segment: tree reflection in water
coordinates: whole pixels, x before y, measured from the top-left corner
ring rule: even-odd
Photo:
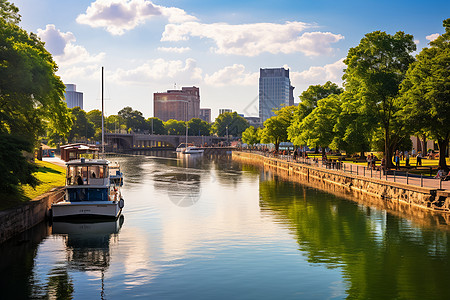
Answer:
[[[420,299],[440,298],[450,293],[450,286],[442,283],[450,280],[449,231],[428,227],[421,227],[412,222],[393,215],[385,211],[375,209],[297,184],[282,181],[275,177],[271,180],[266,180],[262,174],[260,185],[260,206],[263,214],[269,215],[285,225],[295,233],[300,247],[299,250],[307,256],[307,260],[313,264],[324,264],[330,268],[341,268],[347,285],[348,298],[371,299],[399,298],[410,299]]]

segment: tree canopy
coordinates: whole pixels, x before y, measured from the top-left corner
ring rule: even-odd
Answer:
[[[275,116],[268,119],[264,122],[264,128],[261,134],[261,143],[273,143],[278,152],[279,144],[282,142],[288,141],[288,134],[287,130],[291,123],[294,115],[295,110],[295,106],[286,106],[275,112]]]
[[[371,33],[366,34],[358,46],[350,49],[344,62],[347,66],[343,77],[345,90],[353,95],[354,99],[358,99],[361,103],[365,115],[372,115],[376,117],[374,126],[378,128],[378,124],[383,128],[385,137],[385,151],[386,161],[388,166],[392,165],[391,152],[394,147],[390,138],[392,134],[392,125],[395,113],[399,109],[395,101],[398,96],[400,84],[402,81],[410,64],[414,61],[414,57],[410,54],[417,49],[412,36],[400,31],[393,35],[388,34],[380,31],[376,31]]]
[[[416,131],[423,130],[429,133],[431,137],[437,140],[440,152],[439,158],[439,166],[444,169],[448,169],[445,158],[446,150],[448,146],[450,134],[450,19],[445,19],[443,23],[445,29],[445,33],[441,35],[435,40],[430,43],[430,48],[424,48],[417,56],[417,61],[410,66],[405,79],[402,85],[402,97],[399,102],[403,107],[399,114],[410,124],[408,125]]]
[[[211,127],[209,123],[198,118],[193,118],[187,122],[188,128],[188,134],[191,136],[209,136]]]
[[[168,135],[185,135],[186,133],[186,124],[184,121],[180,121],[172,119],[168,120],[169,121],[164,122],[164,127]]]
[[[251,146],[255,145],[255,144],[259,143],[259,138],[257,130],[252,126],[249,126],[242,134],[242,142],[247,144]]]
[[[235,112],[226,112],[219,115],[216,119],[211,128],[211,132],[220,136],[226,136],[226,134],[234,136],[241,136],[242,132],[250,126],[247,120],[240,116]]]

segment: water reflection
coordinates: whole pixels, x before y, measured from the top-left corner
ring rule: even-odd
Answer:
[[[414,223],[385,212],[361,205],[303,186],[275,179],[267,180],[262,176],[260,186],[260,205],[263,213],[272,217],[278,222],[284,224],[295,233],[299,246],[299,250],[305,254],[311,264],[324,264],[329,268],[341,268],[347,285],[346,293],[352,298],[369,299],[399,298],[412,299],[439,298],[450,293],[450,287],[445,284],[437,284],[444,278],[450,278],[449,243],[449,232],[417,227]]]
[[[110,264],[111,258],[110,247],[112,243],[117,243],[119,231],[124,221],[123,214],[117,221],[108,221],[94,222],[90,221],[72,222],[54,222],[52,225],[52,236],[55,241],[62,241],[64,252],[63,256],[58,253],[53,257],[49,257],[48,260],[53,262],[50,269],[45,269],[49,266],[35,266],[34,275],[33,273],[34,281],[31,298],[72,299],[75,290],[74,285],[75,271],[87,272],[89,274],[100,279],[100,283],[95,289],[99,290],[100,299],[104,299],[105,293],[105,280],[104,275]],[[45,281],[41,276],[45,273]]]

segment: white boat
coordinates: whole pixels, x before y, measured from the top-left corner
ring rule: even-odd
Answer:
[[[200,154],[204,152],[204,150],[198,147],[192,146],[188,147],[182,152],[185,154]]]
[[[182,143],[176,148],[176,152],[180,152],[181,153],[185,151],[186,149],[187,148],[193,146],[195,146],[191,143]]]
[[[109,173],[109,161],[101,159],[91,159],[87,160],[83,158],[67,162],[66,189],[65,200],[52,205],[52,217],[57,219],[78,217],[87,218],[109,218],[116,219],[121,213],[124,203],[119,186],[112,184]]]

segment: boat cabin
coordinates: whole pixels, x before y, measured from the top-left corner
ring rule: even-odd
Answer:
[[[109,161],[98,159],[87,160],[82,158],[79,160],[75,160],[67,162],[66,184],[68,201],[72,202],[81,201],[107,201],[110,184],[109,171]]]

